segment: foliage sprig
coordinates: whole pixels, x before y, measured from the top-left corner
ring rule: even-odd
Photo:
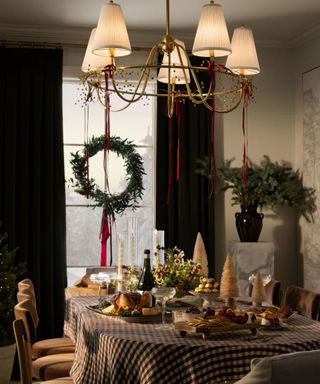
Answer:
[[[220,182],[215,192],[222,192],[230,189],[232,193],[232,205],[240,205],[245,207],[252,206],[262,207],[267,206],[273,209],[282,206],[287,205],[294,208],[309,222],[313,221],[313,214],[316,209],[316,203],[315,189],[303,186],[302,178],[299,171],[294,171],[288,162],[272,162],[269,157],[265,155],[259,165],[253,163],[249,160],[248,179],[245,188],[243,188],[242,171],[242,167],[233,167],[231,166],[234,159],[226,160],[222,165],[217,168],[217,175]],[[198,160],[199,167],[196,172],[210,178],[210,159],[206,158]]]
[[[10,250],[7,242],[9,234],[0,232],[0,314],[1,312],[0,321],[0,347],[12,344],[14,343],[14,338],[12,324],[14,317],[14,306],[16,303],[17,282],[22,278],[26,270],[26,266],[25,263],[17,262],[16,257],[17,248]]]

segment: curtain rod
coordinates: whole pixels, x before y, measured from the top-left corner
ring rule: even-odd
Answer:
[[[59,49],[63,48],[63,44],[59,43],[54,43],[31,41],[22,41],[4,40],[0,40],[0,47],[8,47],[29,48],[46,48]]]
[[[24,41],[4,40],[0,40],[0,47],[10,47],[33,48],[49,48],[53,49],[70,48],[79,48],[84,49],[88,46],[86,44],[74,43],[55,43],[32,41]],[[134,51],[150,51],[150,48],[140,47],[132,47],[133,52]]]

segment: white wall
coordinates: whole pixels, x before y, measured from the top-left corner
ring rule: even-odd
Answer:
[[[295,154],[297,167],[303,169],[303,143],[302,139],[303,133],[303,98],[302,85],[303,73],[308,71],[320,65],[320,36],[317,36],[305,44],[296,49],[294,53],[294,59],[295,91],[295,133],[296,139]]]
[[[315,68],[320,66],[320,36],[312,39],[307,43],[303,45],[296,50],[294,59],[295,67],[295,123],[296,147],[295,148],[296,154],[296,162],[298,167],[303,169],[303,82],[303,73],[307,72]],[[303,285],[309,289],[316,290],[319,285],[319,279],[318,279],[320,260],[319,250],[317,244],[319,244],[317,229],[319,225],[319,222],[312,223],[307,223],[301,220],[303,231],[310,241],[308,243],[308,248],[304,246],[304,240],[303,235],[299,253],[299,257],[304,267],[304,278]],[[317,188],[317,183],[308,186]],[[319,220],[318,212],[315,216],[315,220]],[[313,175],[317,175],[316,171]]]
[[[258,52],[261,69],[261,73],[253,79],[257,88],[255,92],[255,103],[249,107],[248,133],[249,137],[249,156],[252,161],[259,162],[265,154],[275,161],[285,160],[295,164],[295,137],[294,133],[295,119],[295,102],[294,98],[295,86],[295,78],[292,63],[294,51],[292,49],[260,48]],[[275,246],[275,277],[286,285],[298,282],[297,235],[297,224],[295,213],[288,209],[282,209],[279,215],[266,211],[261,235],[259,241],[272,241]],[[240,211],[240,206],[231,207],[231,193],[226,193],[224,197],[224,222],[216,226],[216,238],[219,243],[216,250],[216,275],[220,276],[222,266],[231,241],[239,241],[235,226],[235,212]],[[224,159],[236,158],[235,165],[241,165],[242,153],[242,145],[241,108],[224,116],[219,138],[223,147],[223,155]],[[221,211],[221,197],[216,211]]]

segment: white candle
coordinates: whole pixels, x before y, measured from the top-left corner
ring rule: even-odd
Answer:
[[[123,273],[123,240],[120,236],[118,239],[118,276],[122,277]]]
[[[159,242],[159,235],[157,229],[155,229],[154,232],[154,250],[155,264],[158,265],[159,265],[160,261],[159,256],[159,248],[158,250]]]
[[[134,268],[135,264],[135,240],[134,233],[132,230],[130,238],[130,253],[131,263],[131,267]]]
[[[159,245],[159,237],[157,229],[155,229],[154,232],[154,237],[155,249],[156,251]]]

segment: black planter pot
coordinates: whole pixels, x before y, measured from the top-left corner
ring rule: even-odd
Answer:
[[[263,213],[257,213],[257,206],[249,206],[247,207],[241,206],[241,213],[237,212],[235,215],[236,219],[236,226],[238,233],[241,242],[257,242],[259,238],[262,228],[262,222],[264,215]]]

